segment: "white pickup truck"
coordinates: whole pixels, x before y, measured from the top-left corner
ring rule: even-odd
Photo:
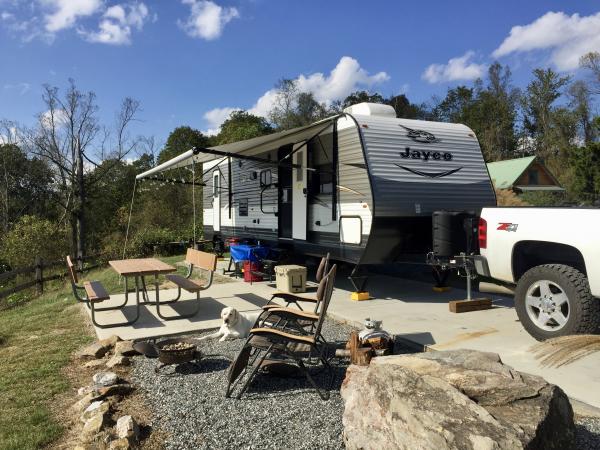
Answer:
[[[480,216],[478,235],[481,258],[475,262],[476,271],[480,275],[514,287],[516,311],[523,326],[532,336],[539,340],[570,334],[593,333],[600,331],[600,208],[565,208],[493,207],[483,209]]]

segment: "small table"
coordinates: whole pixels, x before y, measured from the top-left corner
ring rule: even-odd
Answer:
[[[109,265],[120,275],[124,277],[125,281],[125,296],[127,302],[128,296],[128,290],[127,281],[128,277],[134,277],[136,289],[136,300],[139,304],[139,297],[140,283],[142,288],[142,293],[144,300],[141,304],[155,303],[150,301],[149,301],[145,283],[145,276],[154,276],[154,281],[156,294],[156,298],[155,302],[159,303],[159,290],[158,275],[175,272],[176,268],[155,258],[144,258],[142,259],[133,259],[109,261]]]

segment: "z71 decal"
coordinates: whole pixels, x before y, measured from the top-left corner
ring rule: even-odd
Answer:
[[[512,232],[516,232],[518,227],[518,224],[514,223],[499,223],[497,229],[497,230],[504,231]]]

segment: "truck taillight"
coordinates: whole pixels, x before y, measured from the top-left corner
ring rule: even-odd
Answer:
[[[478,230],[478,234],[479,248],[482,249],[486,249],[487,247],[487,223],[485,219],[481,218],[479,218]]]

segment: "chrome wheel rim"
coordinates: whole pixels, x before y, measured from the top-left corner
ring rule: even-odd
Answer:
[[[546,331],[557,331],[563,328],[569,320],[570,310],[570,306],[568,297],[563,288],[555,282],[547,280],[539,280],[532,284],[527,291],[525,301],[526,310],[529,317],[534,324],[539,328]]]

